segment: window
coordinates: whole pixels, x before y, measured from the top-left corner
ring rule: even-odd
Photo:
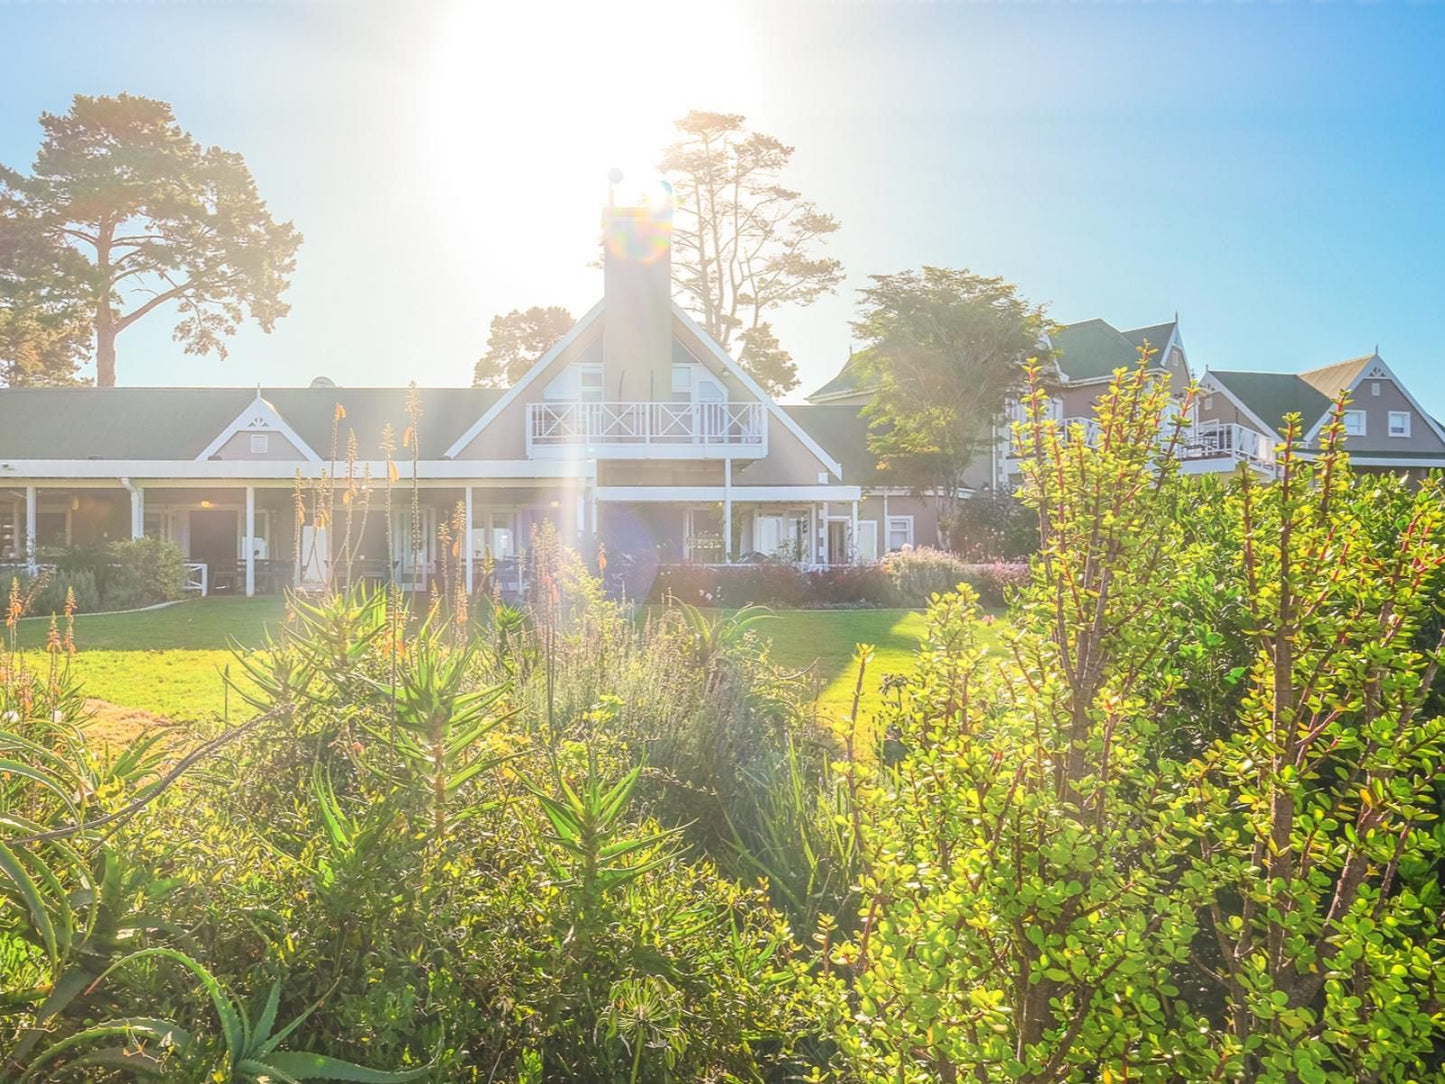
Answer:
[[[1380,381],[1375,381],[1371,383],[1371,396],[1380,396]]]
[[[687,403],[692,401],[693,378],[694,374],[692,366],[687,364],[673,364],[672,369],[672,401],[676,403]]]
[[[578,399],[583,402],[603,402],[603,378],[602,365],[598,363],[579,363],[578,368]]]
[[[264,433],[252,433],[250,436],[250,453],[258,455],[267,454],[269,450],[269,435]]]
[[[913,544],[913,533],[914,521],[912,516],[890,516],[888,520],[888,551],[894,551]]]
[[[1407,411],[1390,411],[1388,415],[1388,432],[1390,437],[1407,438],[1411,436],[1411,414]]]
[[[1366,434],[1366,416],[1364,411],[1354,410],[1344,411],[1343,418],[1345,432],[1349,435],[1361,436]]]
[[[1212,411],[1214,408],[1214,401],[1212,396],[1206,396],[1203,400],[1203,409],[1206,411]]]

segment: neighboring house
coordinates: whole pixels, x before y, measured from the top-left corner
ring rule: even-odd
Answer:
[[[329,532],[304,526],[298,555],[293,495],[296,479],[345,474],[345,463],[332,463],[332,426],[340,404],[341,457],[348,430],[356,432],[360,451],[355,471],[374,479],[365,528],[353,504],[354,574],[396,578],[409,588],[427,589],[438,572],[438,525],[461,509],[471,528],[461,557],[470,586],[484,557],[514,569],[535,525],[550,519],[564,539],[590,557],[599,541],[606,546],[609,573],[633,570],[632,583],[661,561],[729,561],[756,554],[779,555],[809,564],[843,563],[858,557],[860,488],[795,415],[780,406],[670,299],[670,217],[644,208],[612,208],[605,214],[604,298],[509,390],[420,388],[414,481],[410,449],[397,448],[394,514],[388,526],[377,490],[388,469],[378,449],[384,424],[400,435],[409,426],[404,388],[337,388],[322,380],[307,389],[141,388],[9,389],[0,396],[0,557],[35,562],[47,546],[150,535],[175,541],[210,588],[249,593],[328,579],[347,516],[340,510]],[[412,548],[411,491],[418,489],[421,547]]]
[[[869,530],[877,530],[879,553],[910,543],[937,544],[937,511],[934,497],[892,484],[867,447],[868,420],[862,411],[877,393],[877,384],[868,367],[868,351],[853,354],[832,379],[807,397],[809,405],[785,408],[843,463],[849,479],[862,485],[862,521],[888,524],[888,528],[862,528],[860,551],[871,557]],[[1168,374],[1177,397],[1189,384],[1189,368],[1176,320],[1122,332],[1099,318],[1056,328],[1048,343],[1056,359],[1047,376],[1052,389],[1051,412],[1056,419],[1072,424],[1078,422],[1091,432],[1094,404],[1119,368],[1132,369],[1139,364],[1141,348],[1148,344],[1150,375]],[[1012,422],[1023,420],[1023,411],[1016,401],[1009,404],[996,425],[989,452],[979,456],[966,473],[962,490],[965,496],[995,488],[1010,489],[1019,481],[1019,467],[1012,444]],[[1200,453],[1201,462],[1217,457]]]
[[[1335,402],[1343,393],[1350,399],[1343,419],[1346,433],[1345,448],[1357,469],[1403,473],[1417,480],[1430,470],[1445,467],[1445,430],[1422,406],[1376,352],[1348,361],[1295,374],[1210,369],[1202,376],[1197,430],[1219,432],[1221,442],[1274,465],[1274,447],[1283,438],[1285,415],[1299,414],[1305,448],[1317,449]]]

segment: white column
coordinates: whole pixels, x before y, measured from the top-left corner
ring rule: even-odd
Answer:
[[[878,556],[882,556],[888,552],[888,494],[885,488],[882,493],[882,499],[881,520],[878,527],[878,537],[877,542]]]
[[[32,485],[26,487],[26,516],[25,551],[27,564],[32,576],[36,570],[36,529],[37,507],[37,487]]]
[[[473,516],[473,486],[466,486],[464,490],[464,505],[465,527],[464,534],[461,544],[463,548],[465,585],[466,592],[470,595],[473,591],[474,575],[473,536],[474,525]]]
[[[132,516],[132,540],[138,540],[144,538],[144,489],[136,484],[130,493]]]
[[[725,563],[731,563],[732,557],[732,459],[724,459],[724,515],[723,519],[724,551]]]
[[[851,519],[849,544],[851,551],[849,558],[850,563],[857,563],[858,541],[859,501],[855,499],[851,506]]]
[[[820,521],[820,530],[815,532],[816,560],[818,564],[824,565],[828,564],[828,539],[829,531],[828,520],[830,509],[830,502],[824,501],[821,506]]]
[[[245,593],[248,598],[255,595],[255,548],[254,544],[255,524],[255,487],[248,484],[245,488],[245,520],[244,543],[245,575]]]

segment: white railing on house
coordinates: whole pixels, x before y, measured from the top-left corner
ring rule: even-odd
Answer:
[[[584,445],[591,456],[620,457],[630,453],[675,458],[698,458],[717,455],[742,456],[766,454],[766,422],[761,402],[725,403],[610,402],[555,401],[528,404],[526,444],[529,456],[567,455]]]
[[[204,597],[208,594],[208,565],[203,562],[190,562],[185,565],[186,577],[183,589],[186,592],[195,592]]]
[[[1273,438],[1262,435],[1250,428],[1233,423],[1214,421],[1206,421],[1198,424],[1189,431],[1185,459],[1204,459],[1219,458],[1245,462],[1262,467],[1273,468],[1275,460]]]

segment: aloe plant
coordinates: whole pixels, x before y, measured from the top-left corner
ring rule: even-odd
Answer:
[[[254,1017],[203,964],[182,952],[167,948],[153,948],[136,951],[116,961],[97,978],[95,986],[122,966],[144,958],[166,958],[181,965],[198,977],[219,1019],[224,1051],[223,1063],[213,1067],[206,1079],[217,1084],[276,1084],[299,1081],[328,1081],[382,1084],[415,1080],[431,1072],[431,1065],[396,1071],[377,1070],[328,1056],[278,1049],[321,1004],[315,1003],[282,1027],[276,1026],[282,983],[274,982]],[[173,1021],[130,1017],[107,1021],[71,1034],[51,1045],[33,1059],[18,1081],[54,1080],[55,1074],[97,1065],[157,1079],[167,1075],[169,1058],[191,1055],[199,1044],[189,1031]]]

